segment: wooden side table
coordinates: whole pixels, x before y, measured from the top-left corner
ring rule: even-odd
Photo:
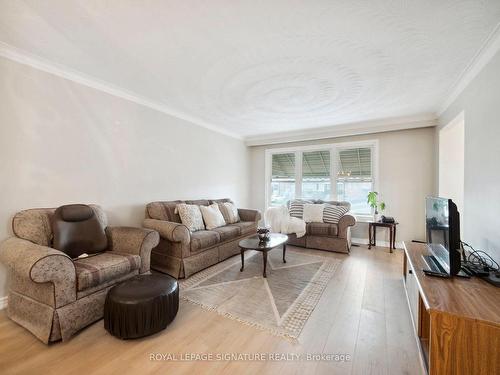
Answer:
[[[369,244],[368,249],[371,249],[371,246],[376,246],[376,227],[384,227],[389,229],[390,237],[389,247],[392,254],[394,248],[395,250],[396,229],[398,222],[391,223],[375,222],[369,222]]]

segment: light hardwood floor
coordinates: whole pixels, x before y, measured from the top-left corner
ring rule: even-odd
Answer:
[[[401,278],[402,270],[402,250],[397,250],[391,255],[387,248],[373,248],[369,250],[364,246],[353,248],[350,255],[319,252],[323,255],[341,259],[342,263],[329,283],[302,332],[298,344],[293,344],[286,340],[207,311],[189,303],[181,302],[179,313],[174,321],[165,331],[147,338],[129,341],[121,341],[109,335],[104,329],[102,320],[85,329],[68,342],[45,346],[25,330],[8,319],[4,311],[0,311],[0,373],[5,374],[184,374],[269,374],[419,374],[423,372],[419,359],[417,346],[412,333],[411,322]],[[186,362],[150,361],[150,353],[205,353],[215,353],[345,353],[353,357],[348,362],[304,361],[245,362],[239,361],[192,361]],[[314,252],[289,246],[290,250]]]

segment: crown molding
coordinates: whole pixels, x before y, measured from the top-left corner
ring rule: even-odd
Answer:
[[[148,98],[108,82],[46,59],[15,47],[0,41],[0,56],[19,63],[25,65],[97,90],[166,114],[230,137],[238,139],[243,139],[243,137],[235,133],[226,130],[180,111],[171,108],[165,104]]]
[[[457,98],[462,92],[496,54],[500,49],[500,22],[485,41],[481,47],[460,75],[456,82],[451,87],[449,96],[446,99],[438,108],[437,115],[441,116],[447,109]]]
[[[416,116],[391,118],[361,122],[344,124],[312,129],[307,129],[289,132],[274,133],[260,136],[245,137],[245,144],[248,146],[257,146],[284,143],[315,140],[320,139],[333,138],[393,131],[436,126],[438,124],[437,117],[433,114],[425,114]]]

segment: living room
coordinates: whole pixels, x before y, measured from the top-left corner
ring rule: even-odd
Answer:
[[[500,237],[497,225],[500,148],[500,3],[494,0],[395,1],[358,2],[336,1],[289,2],[101,1],[8,1],[0,2],[0,358],[1,373],[168,373],[493,374],[500,373],[500,292],[499,285]],[[434,249],[437,245],[447,251],[443,259]]]

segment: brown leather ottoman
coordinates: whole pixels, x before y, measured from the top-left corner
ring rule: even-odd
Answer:
[[[153,275],[140,275],[113,287],[107,294],[104,309],[104,325],[106,330],[113,335],[122,339],[138,338],[150,335],[165,329],[170,322],[175,318],[179,305],[179,287],[176,279],[166,275],[151,274]]]

